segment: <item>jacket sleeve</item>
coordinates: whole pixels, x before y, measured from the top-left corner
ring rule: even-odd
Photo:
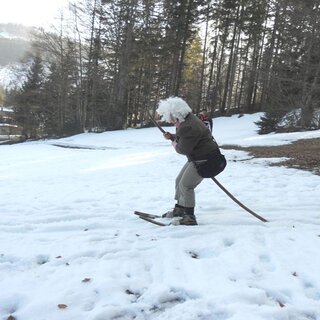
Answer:
[[[175,151],[176,149],[177,153],[182,154],[187,156],[191,154],[195,147],[198,143],[201,137],[201,133],[200,130],[195,130],[190,126],[186,126],[182,128],[180,128],[177,132],[177,144],[175,147]]]

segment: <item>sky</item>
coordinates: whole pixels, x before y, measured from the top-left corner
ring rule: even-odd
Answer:
[[[54,19],[59,13],[59,9],[66,5],[68,2],[68,0],[2,0],[1,2],[0,19],[0,23],[11,23],[22,24],[28,26],[49,26]]]
[[[263,223],[238,206],[209,179],[205,179],[196,189],[196,215],[199,226],[176,226],[160,227],[142,220],[133,214],[134,209],[159,215],[173,207],[175,177],[186,161],[185,157],[176,153],[169,141],[165,140],[157,128],[121,130],[101,133],[86,133],[61,139],[34,141],[13,145],[0,145],[1,162],[0,171],[0,319],[36,320],[134,320],[320,320],[320,261],[319,257],[320,237],[320,177],[306,171],[269,165],[279,159],[255,159],[243,151],[221,149],[228,162],[226,169],[216,177],[219,182],[248,207],[270,221]],[[238,144],[243,146],[288,144],[292,141],[320,137],[320,130],[305,132],[259,135],[255,123],[262,114],[215,118],[213,132],[218,144]],[[173,133],[175,128],[165,128]],[[171,219],[160,219],[168,223]]]

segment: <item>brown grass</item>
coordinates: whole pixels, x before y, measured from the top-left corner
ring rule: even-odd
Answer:
[[[281,162],[270,164],[273,166],[283,166],[305,170],[310,171],[317,175],[320,175],[320,139],[319,138],[315,139],[309,139],[299,140],[287,145],[274,146],[252,147],[243,147],[232,145],[226,145],[221,147],[224,149],[229,149],[242,150],[248,152],[252,156],[258,158],[270,158],[285,157],[290,159]]]

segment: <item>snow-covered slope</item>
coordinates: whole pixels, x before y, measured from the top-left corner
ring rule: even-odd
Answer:
[[[15,24],[0,24],[0,86],[9,89],[18,86],[22,83],[23,79],[21,81],[21,74],[19,71],[24,68],[20,61],[24,57],[26,53],[30,48],[30,33],[33,29],[33,28]]]
[[[22,71],[25,67],[24,65],[20,64],[11,64],[9,65],[0,67],[0,86],[7,89],[20,88],[25,79],[25,75]]]

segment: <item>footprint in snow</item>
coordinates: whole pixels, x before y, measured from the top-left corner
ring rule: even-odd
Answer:
[[[234,240],[230,238],[227,238],[223,240],[223,243],[225,247],[231,247],[234,243],[235,241]]]
[[[318,301],[320,300],[320,290],[318,289],[309,281],[302,280],[303,285],[305,290],[305,293],[307,297],[313,300]]]
[[[273,271],[275,270],[275,266],[272,263],[270,256],[266,254],[261,254],[259,257],[260,264],[264,267],[263,268],[267,270],[268,271]]]

